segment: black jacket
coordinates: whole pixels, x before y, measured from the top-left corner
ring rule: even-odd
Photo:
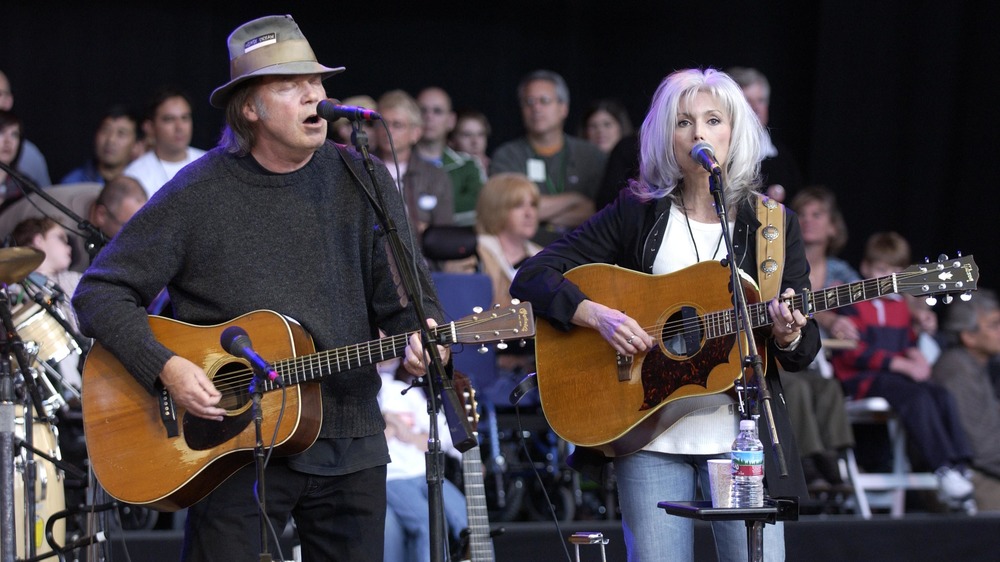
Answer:
[[[520,267],[510,289],[512,296],[532,303],[535,311],[561,330],[572,329],[571,319],[577,307],[587,297],[578,287],[564,278],[563,274],[574,267],[590,263],[607,263],[651,274],[656,252],[668,250],[661,247],[671,204],[667,198],[642,203],[624,190],[619,198],[572,233],[551,244]],[[770,340],[766,380],[771,393],[775,420],[789,470],[789,479],[775,479],[778,473],[777,460],[770,446],[766,447],[766,469],[769,492],[772,497],[796,496],[805,497],[805,485],[797,450],[784,406],[780,378],[775,360],[780,361],[785,370],[796,371],[806,368],[818,352],[820,345],[819,329],[813,319],[802,330],[802,340],[794,351],[780,351]],[[785,230],[785,263],[781,285],[782,291],[789,287],[798,290],[809,287],[809,270],[797,218],[793,212],[786,210]],[[756,280],[758,269],[756,232],[761,225],[751,204],[742,204],[736,213],[733,241],[736,261],[740,268]],[[769,446],[771,439],[762,425],[760,438]]]

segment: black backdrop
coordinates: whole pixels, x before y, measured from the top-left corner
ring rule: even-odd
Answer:
[[[877,230],[896,229],[912,242],[915,260],[957,250],[976,254],[984,286],[999,286],[992,278],[1000,265],[993,213],[999,208],[985,164],[996,159],[1000,118],[995,99],[1000,44],[995,28],[1000,12],[995,2],[844,1],[756,0],[704,3],[661,0],[601,1],[409,2],[405,3],[173,1],[167,4],[6,0],[0,6],[0,67],[13,82],[16,111],[26,123],[26,135],[46,153],[54,180],[88,157],[96,119],[114,101],[140,106],[155,88],[166,83],[182,86],[194,98],[195,146],[210,148],[216,141],[223,117],[206,102],[211,90],[229,79],[225,38],[241,22],[267,14],[292,13],[324,64],[346,66],[348,71],[325,82],[331,98],[366,93],[375,96],[393,87],[415,92],[428,85],[440,85],[452,94],[456,106],[481,108],[493,121],[492,147],[521,133],[514,89],[521,74],[547,67],[563,74],[571,88],[571,131],[589,99],[614,96],[624,101],[637,125],[659,80],[673,69],[695,66],[753,65],[768,75],[772,85],[771,126],[773,134],[792,148],[808,183],[826,184],[838,193],[852,236],[843,257],[856,264],[865,238]]]

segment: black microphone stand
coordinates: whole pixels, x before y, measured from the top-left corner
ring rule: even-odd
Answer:
[[[744,288],[736,262],[732,239],[728,226],[729,222],[724,197],[721,173],[717,172],[710,175],[710,190],[714,197],[716,209],[722,226],[723,236],[726,246],[731,276],[731,285],[733,292],[734,308],[737,324],[737,343],[742,342],[739,335],[744,333],[748,345],[741,369],[740,380],[752,408],[744,407],[742,395],[740,408],[744,418],[760,414],[759,407],[763,408],[763,416],[770,435],[773,449],[776,456],[781,478],[787,478],[788,474],[787,466],[774,421],[772,407],[772,398],[765,381],[762,359],[757,349]],[[746,381],[746,368],[752,368],[752,381]],[[755,400],[750,400],[751,392],[756,394]]]
[[[442,399],[447,420],[453,436],[453,442],[460,451],[468,450],[477,443],[471,427],[437,350],[437,341],[426,325],[426,318],[421,297],[423,292],[419,286],[411,254],[403,244],[395,223],[387,212],[382,192],[379,188],[375,172],[375,165],[368,151],[367,135],[361,128],[356,120],[352,125],[352,142],[362,155],[374,195],[362,180],[356,177],[367,196],[386,237],[390,249],[389,262],[395,261],[395,267],[406,295],[413,307],[424,351],[431,358],[427,377],[429,424],[428,449],[425,455],[428,490],[428,508],[430,528],[430,554],[432,562],[442,561],[447,554],[442,488],[443,480],[443,454],[438,432],[438,396]],[[348,163],[348,169],[354,171]]]
[[[86,234],[85,246],[91,258],[95,257],[107,243],[107,239],[101,230],[87,220],[81,217],[57,200],[27,177],[12,167],[0,162],[0,168],[6,172],[17,181],[26,197],[31,193],[36,194],[75,222],[78,229]]]
[[[739,269],[734,258],[735,253],[729,228],[728,212],[726,208],[721,170],[717,169],[710,174],[710,190],[714,197],[717,213],[719,217],[726,246],[731,277],[731,283],[736,321],[736,338],[738,345],[742,345],[741,333],[745,335],[747,344],[746,354],[743,358],[740,376],[736,383],[742,386],[744,392],[739,392],[741,414],[745,418],[756,417],[762,408],[764,421],[769,431],[781,478],[788,478],[788,469],[778,435],[773,416],[771,397],[764,376],[764,368],[761,355],[757,351],[757,346],[752,328],[747,300]],[[763,558],[763,530],[766,520],[745,516],[747,530],[748,548],[748,561],[753,562],[761,562]],[[752,368],[752,381],[747,381],[747,368]],[[744,393],[749,405],[744,405]]]
[[[263,414],[261,406],[267,375],[251,364],[253,376],[253,380],[249,390],[251,395],[255,430],[255,439],[254,454],[257,483],[254,493],[258,503],[258,511],[260,542],[261,551],[259,557],[259,562],[271,562],[272,558],[268,546],[268,516],[266,511],[265,460],[265,445],[262,431],[263,419]]]

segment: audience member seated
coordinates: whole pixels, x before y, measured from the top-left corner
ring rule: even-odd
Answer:
[[[773,138],[773,131],[768,128],[770,144],[764,147],[764,159],[761,163],[761,173],[767,194],[779,201],[785,200],[786,194],[794,195],[801,186],[801,174],[794,157],[787,146]],[[762,125],[767,128],[769,123],[770,85],[765,75],[756,69],[743,67],[732,67],[726,71],[743,89],[744,94]]]
[[[123,174],[136,178],[151,197],[181,169],[203,155],[205,151],[190,146],[193,133],[193,123],[190,99],[178,89],[164,88],[156,93],[148,104],[142,125],[148,141],[153,148],[141,156],[127,166]]]
[[[120,175],[132,160],[138,138],[138,127],[136,119],[124,106],[116,105],[111,108],[101,119],[94,138],[93,152],[90,159],[83,165],[73,170],[61,180],[60,184],[91,182],[103,185],[109,180]]]
[[[906,431],[910,446],[920,457],[910,456],[911,462],[924,464],[934,470],[938,477],[940,498],[950,503],[960,502],[972,496],[974,486],[964,472],[973,455],[962,425],[954,399],[946,389],[930,380],[931,370],[926,359],[915,346],[915,336],[912,330],[909,308],[900,295],[890,295],[876,299],[860,302],[847,308],[845,313],[854,324],[860,335],[856,348],[838,351],[834,355],[835,374],[842,382],[846,393],[853,397],[880,396],[889,402]],[[907,241],[894,231],[873,234],[866,243],[861,272],[866,278],[880,277],[900,272],[910,263],[910,250]]]
[[[377,397],[386,423],[385,433],[391,462],[387,466],[387,504],[385,562],[416,561],[430,561],[430,534],[425,456],[430,425],[426,395],[421,388],[412,388],[404,394],[411,380],[411,376],[398,369],[399,360],[392,360],[378,365],[383,384]],[[443,507],[450,540],[457,541],[468,525],[468,521],[464,496],[452,482],[442,478]],[[447,454],[461,460],[461,455],[452,445],[449,432],[442,413],[438,418],[441,448]],[[395,376],[401,376],[404,380],[398,380]]]
[[[491,128],[488,118],[479,110],[465,109],[457,112],[455,127],[449,136],[449,146],[455,150],[469,155],[476,161],[480,171],[481,180],[485,183],[491,160],[487,154],[488,140],[491,133]]]
[[[609,155],[598,193],[595,199],[595,209],[600,210],[615,200],[622,189],[628,187],[629,181],[638,177],[639,173],[639,136],[637,132],[622,138],[615,146]]]
[[[52,185],[45,157],[36,145],[25,137],[22,141],[23,146],[16,162],[15,168],[32,180],[40,187]],[[7,75],[0,71],[0,111],[11,111],[14,104],[13,90]]]
[[[69,300],[78,285],[81,276],[79,272],[69,270],[72,257],[67,233],[56,221],[46,218],[29,218],[17,224],[12,233],[15,245],[25,247],[31,247],[44,253],[45,257],[36,269],[30,283],[25,280],[12,297],[12,312],[15,317],[23,306],[30,306],[31,299],[26,293],[26,286],[35,287],[31,292],[41,291],[45,296],[51,296],[53,311],[68,323],[71,332],[80,342],[85,341],[79,333],[77,319]],[[71,354],[64,357],[58,365],[64,381],[79,390],[82,382],[78,368],[79,354]],[[51,334],[50,338],[56,338],[56,334]]]
[[[448,174],[453,186],[454,222],[460,225],[472,225],[475,221],[475,208],[478,195],[483,183],[481,171],[471,156],[457,152],[447,144],[448,135],[454,130],[456,123],[456,115],[452,108],[451,98],[443,89],[436,87],[429,87],[420,92],[416,99],[421,111],[423,122],[422,135],[416,147],[417,154],[423,159],[442,169]]]
[[[802,460],[803,469],[810,492],[820,494],[830,491],[835,493],[848,491],[839,470],[839,458],[842,451],[854,446],[854,436],[844,405],[843,390],[822,350],[807,370],[781,373],[784,396]],[[822,188],[808,188],[799,193],[791,205],[798,216],[801,233],[810,267],[810,286],[815,290],[856,280],[860,277],[845,263],[830,255],[841,248],[847,237],[846,225],[836,206],[834,195]],[[815,314],[818,321],[821,316],[837,317],[833,311]],[[849,320],[843,317],[842,321],[849,324]]]
[[[419,247],[421,235],[428,226],[449,225],[453,223],[453,191],[450,179],[444,171],[421,159],[414,149],[422,133],[423,124],[419,107],[414,99],[403,90],[393,90],[382,95],[378,101],[378,111],[392,135],[398,171],[401,176],[397,176],[397,170],[389,140],[383,127],[377,129],[377,156],[382,159],[401,191],[417,246]]]
[[[330,129],[336,141],[349,146],[353,146],[352,136],[353,128],[352,124],[347,118],[340,118],[330,123]],[[375,100],[367,95],[358,95],[345,98],[341,102],[344,106],[360,107],[365,109],[376,110],[377,104]],[[365,121],[361,121],[361,128],[366,134],[370,153],[376,153],[376,144],[377,140],[375,130],[381,126]]]
[[[540,229],[534,240],[540,244],[545,245],[586,221],[594,212],[594,201],[604,170],[606,156],[600,149],[584,140],[568,135],[564,131],[570,100],[568,87],[560,74],[546,70],[537,70],[524,77],[518,86],[517,93],[526,135],[501,145],[492,156],[490,175],[508,172],[525,174],[538,185],[541,196],[539,206]]]
[[[507,305],[511,299],[509,288],[517,269],[523,261],[539,252],[542,248],[532,241],[538,228],[538,209],[540,196],[537,186],[523,174],[503,173],[492,176],[483,187],[477,205],[477,252],[480,262],[480,269],[492,279],[494,293],[493,304]],[[497,377],[493,384],[487,386],[480,381],[479,393],[497,405],[507,405],[509,393],[526,374],[534,372],[534,342],[529,342],[525,347],[511,346],[505,350],[497,350]],[[531,393],[522,400],[522,405],[537,404],[537,393]]]
[[[847,262],[835,256],[847,244],[848,234],[846,223],[839,209],[833,192],[822,186],[810,186],[795,195],[789,206],[798,216],[810,269],[810,283],[813,291],[857,281],[862,278]],[[855,341],[860,337],[854,324],[837,310],[817,312],[814,316],[820,326],[823,337]]]
[[[111,239],[147,200],[145,191],[136,179],[119,175],[104,186],[94,183],[61,185],[45,188],[46,193],[80,217],[89,221],[101,231],[107,239]],[[32,194],[14,203],[0,214],[0,238],[9,235],[17,224],[27,219],[46,216],[53,217],[63,224],[70,224],[70,219],[59,210],[36,194]],[[73,259],[70,270],[83,272],[91,262],[86,246],[87,240],[76,231],[70,230],[70,239],[73,250]]]
[[[943,309],[942,334],[947,347],[932,369],[932,379],[946,388],[954,398],[962,425],[968,437],[973,451],[971,477],[975,490],[974,496],[979,510],[1000,512],[1000,399],[989,373],[988,364],[991,360],[1000,357],[1000,309],[995,292],[980,288],[968,302],[957,299]]]
[[[0,162],[6,165],[16,169],[16,163],[22,150],[21,121],[12,111],[0,110]],[[20,183],[4,170],[0,168],[0,208],[8,206],[24,195]]]
[[[605,154],[609,154],[623,137],[632,135],[634,131],[631,121],[625,108],[616,100],[604,99],[593,103],[583,115],[582,126],[580,132],[580,136],[595,145]]]

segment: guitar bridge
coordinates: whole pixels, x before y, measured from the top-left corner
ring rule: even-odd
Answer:
[[[631,370],[634,361],[634,357],[630,355],[623,355],[620,353],[616,352],[616,363],[619,382],[626,382],[630,380]]]

